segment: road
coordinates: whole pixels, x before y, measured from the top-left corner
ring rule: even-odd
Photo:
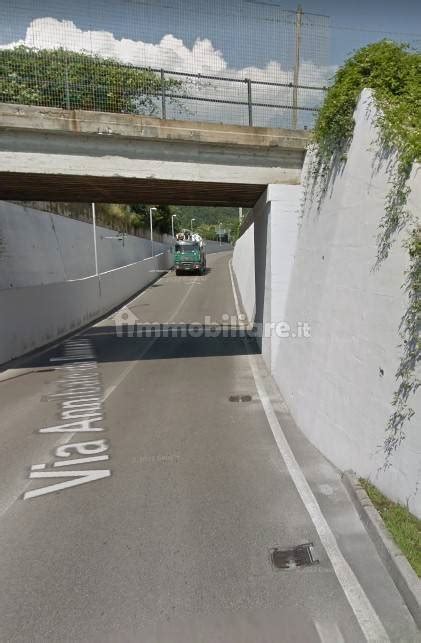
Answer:
[[[238,316],[229,267],[230,251],[208,255],[209,272],[203,276],[165,274],[123,310],[42,353],[25,360],[0,376],[1,429],[0,434],[0,640],[26,642],[138,641],[148,643],[346,642],[367,640],[418,641],[415,625],[376,553],[344,489],[339,474],[299,432],[265,368],[252,338],[203,336],[203,328]],[[272,548],[286,549],[312,542],[315,564],[280,570],[271,563]],[[176,325],[181,336],[186,324],[197,323],[195,336],[165,337],[164,331],[148,337],[147,324],[152,323]]]

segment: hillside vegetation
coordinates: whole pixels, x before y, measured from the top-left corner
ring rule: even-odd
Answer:
[[[151,115],[160,114],[160,97],[162,89],[160,76],[151,71],[140,69],[113,59],[60,49],[52,50],[38,50],[22,46],[11,49],[0,49],[0,101],[4,102],[64,108]],[[166,90],[173,90],[182,86],[180,81],[169,79],[163,84]]]

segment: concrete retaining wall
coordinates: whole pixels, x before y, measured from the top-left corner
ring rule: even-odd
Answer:
[[[3,202],[0,207],[0,364],[54,340],[97,318],[121,303],[146,286],[157,277],[157,270],[165,270],[171,267],[172,256],[166,244],[154,243],[155,257],[150,257],[151,250],[149,241],[135,237],[126,237],[123,245],[118,239],[105,239],[116,234],[105,228],[97,228],[97,236],[100,277],[95,276],[92,228],[89,224]]]
[[[395,375],[401,354],[398,328],[407,303],[406,294],[402,288],[408,263],[407,251],[402,247],[403,236],[396,241],[389,257],[377,271],[373,271],[377,251],[376,240],[380,220],[384,212],[384,200],[390,186],[386,159],[382,162],[378,153],[370,94],[364,91],[355,115],[356,125],[346,164],[333,180],[319,211],[315,200],[308,199],[301,218],[297,219],[297,201],[291,202],[290,223],[296,229],[285,230],[286,207],[283,211],[266,196],[266,203],[255,214],[256,278],[256,316],[273,322],[286,321],[292,329],[288,337],[274,335],[262,341],[263,355],[299,427],[320,450],[342,470],[353,469],[360,476],[369,478],[389,497],[408,505],[411,511],[421,517],[421,391],[409,401],[416,414],[405,428],[406,438],[392,458],[391,467],[386,471],[380,470],[384,462],[383,444],[387,422],[392,410],[391,402],[397,386]],[[234,263],[243,301],[251,297],[239,275],[250,245],[250,238],[245,235],[236,243]],[[409,207],[419,216],[421,198],[421,170],[415,168]],[[308,322],[312,337],[298,336],[298,326]],[[245,305],[251,308],[255,302],[248,300]],[[282,185],[277,190],[287,190]]]
[[[254,224],[252,224],[245,232],[237,242],[235,246],[232,261],[233,269],[235,273],[244,311],[249,321],[255,320],[255,276],[254,253]]]

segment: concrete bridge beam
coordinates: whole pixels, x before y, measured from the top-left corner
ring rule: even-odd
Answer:
[[[268,184],[299,184],[309,132],[183,121],[168,121],[140,116],[82,111],[69,111],[56,108],[2,104],[0,108],[0,199],[118,202],[153,202],[164,203],[253,206]]]

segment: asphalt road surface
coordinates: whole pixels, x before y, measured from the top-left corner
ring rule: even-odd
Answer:
[[[209,271],[205,276],[165,274],[123,310],[54,347],[0,374],[1,429],[0,434],[0,642],[83,642],[219,643],[403,641],[419,641],[417,630],[399,594],[378,557],[342,485],[339,473],[310,445],[296,427],[265,368],[253,339],[239,336],[206,336],[216,323],[236,324],[238,314],[229,267],[230,252],[217,252],[208,256]],[[294,565],[293,547],[313,543],[306,565]],[[289,568],[277,568],[271,558],[274,548],[291,552],[279,557]],[[164,324],[152,336],[148,323]],[[186,324],[198,324],[186,337]],[[167,327],[177,336],[165,336]]]

